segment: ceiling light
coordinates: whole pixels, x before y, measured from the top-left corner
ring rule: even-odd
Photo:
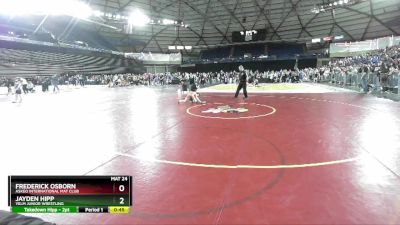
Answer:
[[[185,46],[184,48],[187,50],[191,50],[192,48],[192,46]]]
[[[136,9],[136,10],[132,12],[130,16],[129,15],[128,23],[134,26],[143,26],[149,23],[150,21],[149,17],[139,10]]]
[[[175,50],[177,48],[174,46],[168,46],[168,49],[171,50]]]
[[[343,39],[345,37],[342,35],[337,35],[339,36],[335,36],[334,39],[337,40]]]
[[[169,25],[174,24],[174,21],[169,19],[163,19],[162,22],[164,25]]]
[[[184,48],[184,46],[176,46],[176,49],[179,50],[183,50]]]
[[[312,41],[312,43],[320,43],[321,42],[321,38],[313,38]]]
[[[92,10],[92,14],[95,16],[100,17],[104,15],[104,13],[98,10],[94,10],[93,12]]]
[[[92,14],[92,10],[89,5],[86,4],[82,2],[75,1],[70,3],[69,8],[67,5],[68,10],[66,10],[66,14],[77,18],[85,19],[91,16]]]

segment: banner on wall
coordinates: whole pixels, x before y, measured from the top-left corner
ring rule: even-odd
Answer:
[[[129,58],[133,58],[141,61],[145,63],[154,64],[179,64],[181,63],[182,57],[181,53],[161,54],[163,53],[154,53],[148,52],[150,53],[145,53],[141,52],[143,53],[125,53],[125,57]]]
[[[400,44],[400,38],[398,35],[397,37],[391,36],[392,37],[377,38],[379,39],[370,40],[355,42],[333,43],[330,44],[330,56],[333,57],[343,57],[352,56],[375,50],[382,49],[396,45]]]

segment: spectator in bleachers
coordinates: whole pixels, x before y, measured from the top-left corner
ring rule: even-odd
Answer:
[[[27,95],[28,91],[27,86],[28,84],[27,80],[24,78],[20,78],[22,85],[22,89],[25,95],[26,93]]]
[[[14,86],[15,94],[15,101],[14,99],[13,103],[21,103],[22,101],[22,96],[21,98],[22,90],[22,79],[20,78],[16,78],[15,83],[15,88]]]
[[[53,87],[53,93],[59,93],[60,91],[58,86],[59,84],[59,79],[57,74],[53,76],[52,75],[51,82],[51,83]]]
[[[7,96],[14,94],[12,93],[12,89],[13,83],[11,79],[9,79],[6,81],[7,91]]]
[[[33,81],[28,81],[27,87],[27,91],[31,93],[34,93],[35,92],[34,87],[35,87],[33,83],[31,82]]]

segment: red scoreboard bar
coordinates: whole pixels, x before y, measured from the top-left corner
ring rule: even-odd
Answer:
[[[9,186],[9,194],[8,203],[13,213],[128,213],[130,205],[132,207],[132,176],[115,176],[9,176],[8,182]]]

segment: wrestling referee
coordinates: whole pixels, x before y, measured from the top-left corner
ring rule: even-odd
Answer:
[[[243,88],[244,99],[248,97],[247,92],[247,76],[245,70],[244,72],[244,68],[241,64],[239,67],[239,83],[236,91],[235,98],[237,98],[241,89]]]

